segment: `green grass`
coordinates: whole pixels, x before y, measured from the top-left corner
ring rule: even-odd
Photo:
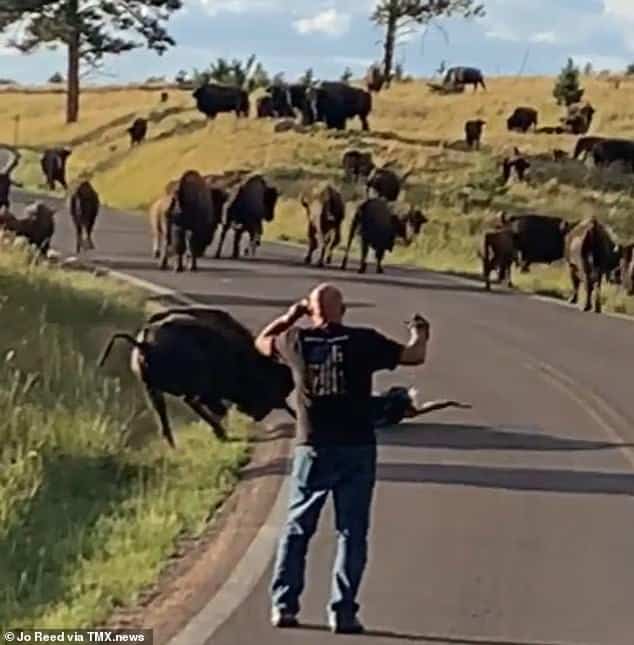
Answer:
[[[106,279],[35,265],[26,255],[2,247],[0,259],[0,626],[68,628],[103,624],[115,608],[134,603],[142,589],[155,581],[181,535],[198,535],[236,483],[240,467],[248,457],[246,440],[220,445],[208,430],[178,413],[177,450],[172,452],[157,435],[152,415],[147,411],[142,395],[127,368],[126,351],[116,351],[107,370],[96,370],[96,359],[106,338],[116,329],[134,330],[145,316],[144,295]],[[236,437],[246,437],[245,424],[236,418],[231,427]]]

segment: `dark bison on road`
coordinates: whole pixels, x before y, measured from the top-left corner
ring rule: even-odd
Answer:
[[[279,191],[274,187],[270,186],[262,176],[257,174],[248,178],[233,192],[234,196],[229,202],[225,210],[221,235],[217,250],[216,257],[221,257],[226,235],[231,227],[234,233],[232,257],[236,260],[240,255],[241,237],[246,233],[250,237],[249,251],[251,256],[255,256],[257,248],[260,244],[263,231],[263,221],[271,222],[274,218],[276,205],[279,197]]]
[[[213,191],[206,180],[196,171],[187,171],[181,178],[173,193],[167,212],[163,214],[167,221],[161,256],[160,269],[167,269],[170,252],[177,256],[176,271],[184,271],[184,256],[188,255],[191,271],[197,271],[197,259],[203,256],[206,250],[213,240],[216,231],[220,223],[226,195],[219,191]]]
[[[397,200],[404,185],[413,172],[413,168],[400,176],[394,171],[385,166],[381,168],[375,168],[370,175],[367,182],[367,192],[374,191],[378,197],[382,197],[388,201],[393,202]]]
[[[578,301],[578,294],[582,281],[585,286],[586,295],[584,311],[591,311],[593,307],[593,294],[594,296],[594,311],[599,314],[602,310],[601,295],[601,288],[603,279],[608,277],[619,266],[620,256],[620,250],[608,229],[595,218],[588,218],[577,225],[567,234],[565,246],[565,257],[569,267],[573,293],[569,301],[575,305]]]
[[[72,195],[70,201],[70,210],[71,216],[76,232],[76,252],[79,254],[84,247],[91,250],[95,248],[92,238],[94,226],[99,213],[100,205],[100,198],[91,183],[87,181],[83,181],[75,190]]]
[[[65,190],[68,188],[66,178],[66,167],[68,157],[72,154],[71,150],[64,148],[46,150],[43,154],[40,163],[47,184],[50,190],[54,190],[58,182]]]
[[[193,92],[193,96],[196,101],[197,109],[211,119],[214,119],[219,113],[230,112],[234,112],[239,117],[248,117],[250,108],[249,98],[246,91],[236,86],[228,86],[217,84],[208,84],[200,87]]]
[[[348,243],[342,265],[344,271],[347,267],[350,249],[355,236],[359,235],[361,246],[361,259],[359,273],[365,273],[367,266],[367,256],[371,247],[375,252],[377,273],[384,273],[382,263],[386,252],[392,251],[397,238],[402,239],[406,244],[410,244],[428,220],[422,212],[408,205],[405,213],[397,212],[397,205],[389,203],[382,198],[373,198],[367,200],[360,205],[355,215],[350,228]]]
[[[42,202],[37,202],[24,209],[24,217],[20,218],[13,216],[5,207],[0,210],[0,231],[6,231],[24,239],[44,255],[48,253],[55,230],[54,211]]]
[[[116,334],[105,349],[98,364],[104,364],[116,339],[126,340],[132,347],[132,369],[144,384],[148,397],[156,412],[163,437],[174,447],[175,441],[168,417],[165,393],[180,398],[211,427],[219,440],[227,437],[222,421],[231,405],[256,421],[260,421],[275,409],[283,409],[292,413],[286,401],[294,388],[291,372],[287,367],[261,354],[256,350],[252,334],[226,312],[202,307],[169,309],[151,316],[136,337],[125,333]]]
[[[532,127],[535,129],[538,124],[538,112],[534,108],[526,107],[517,107],[512,114],[507,120],[507,129],[510,131],[519,131],[525,133]]]
[[[512,287],[512,266],[515,255],[512,231],[508,227],[504,227],[499,230],[486,232],[484,236],[482,248],[480,252],[483,264],[483,276],[486,290],[489,291],[491,287],[490,280],[490,275],[492,271],[497,270],[499,283],[505,282],[507,287]]]
[[[306,211],[308,222],[308,250],[305,260],[305,264],[311,264],[314,252],[320,247],[320,255],[318,263],[320,267],[324,265],[324,261],[329,265],[332,261],[333,252],[341,242],[341,227],[345,217],[345,203],[341,194],[336,188],[329,184],[318,188],[312,194],[304,195],[301,200]]]

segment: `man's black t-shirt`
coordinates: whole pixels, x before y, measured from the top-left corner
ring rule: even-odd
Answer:
[[[298,419],[297,424],[297,443],[307,445],[341,444],[346,445],[370,445],[376,442],[370,404],[373,373],[380,370],[393,370],[399,363],[404,346],[389,339],[372,329],[350,327],[338,324],[331,324],[318,328],[292,328],[277,338],[275,344],[276,351],[283,361],[292,369],[297,390]]]

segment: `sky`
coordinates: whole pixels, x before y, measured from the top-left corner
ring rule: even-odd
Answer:
[[[270,73],[284,72],[287,79],[293,80],[308,68],[313,68],[318,79],[336,79],[347,66],[358,76],[381,55],[381,31],[368,19],[376,0],[184,0],[185,7],[170,19],[169,30],[178,44],[162,57],[142,49],[121,56],[106,58],[105,75],[92,78],[90,82],[103,83],[141,81],[151,76],[174,77],[179,70],[203,69],[218,56],[244,58],[254,52]],[[471,65],[480,67],[487,75],[510,74],[555,74],[571,55],[580,66],[590,61],[596,69],[623,70],[634,58],[634,0],[484,0],[487,16],[476,20],[452,19],[411,35],[398,48],[397,59],[403,63],[407,73],[417,76],[430,76],[443,60],[449,65]],[[42,83],[56,71],[65,72],[64,53],[46,49],[27,56],[0,46],[0,76],[28,83]]]

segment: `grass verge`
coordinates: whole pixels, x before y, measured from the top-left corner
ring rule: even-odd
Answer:
[[[124,352],[113,354],[112,366],[105,373],[96,369],[95,362],[104,341],[116,329],[135,329],[145,316],[144,294],[106,279],[34,265],[25,254],[3,248],[0,254],[0,576],[0,626],[69,628],[103,624],[114,608],[134,603],[142,589],[155,581],[181,535],[197,536],[233,487],[247,456],[246,440],[220,446],[207,430],[182,417],[186,425],[177,433],[178,451],[170,451],[158,438],[142,396],[128,371]],[[231,426],[237,437],[246,437],[244,422],[235,419]]]

